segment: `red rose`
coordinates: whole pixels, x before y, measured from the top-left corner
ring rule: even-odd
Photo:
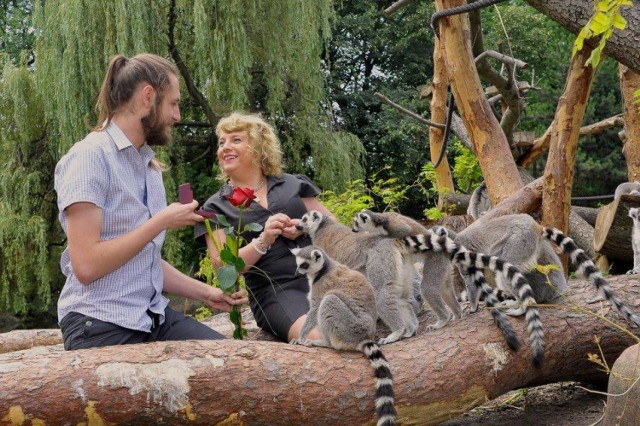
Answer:
[[[236,187],[230,195],[226,197],[229,202],[234,206],[238,207],[245,208],[249,207],[254,199],[256,199],[253,189],[249,188],[242,188]]]

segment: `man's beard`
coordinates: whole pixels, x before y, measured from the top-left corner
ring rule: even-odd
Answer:
[[[160,116],[158,113],[158,108],[153,108],[146,117],[141,118],[141,125],[142,123],[146,143],[150,146],[166,146],[171,140],[171,136],[169,132],[167,132],[168,124],[162,121]]]

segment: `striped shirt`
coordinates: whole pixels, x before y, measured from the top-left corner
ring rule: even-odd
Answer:
[[[114,239],[138,228],[166,206],[166,196],[161,173],[151,167],[150,163],[156,153],[146,144],[137,150],[118,126],[112,121],[104,131],[90,133],[85,139],[75,144],[58,163],[55,170],[55,186],[60,220],[63,230],[67,232],[66,207],[78,202],[90,202],[103,210],[103,220],[100,235],[101,241]],[[87,285],[82,284],[73,272],[68,246],[63,252],[60,263],[62,272],[67,278],[58,301],[58,321],[70,312],[77,312],[130,329],[149,332],[152,324],[147,309],[161,315],[160,323],[164,322],[164,310],[169,301],[162,295],[163,277],[161,251],[165,236],[164,231],[159,234],[129,261],[117,269]]]

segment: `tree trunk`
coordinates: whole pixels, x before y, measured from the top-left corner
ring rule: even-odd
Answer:
[[[610,259],[616,259],[629,262],[633,262],[634,255],[631,240],[633,221],[628,217],[629,208],[640,207],[640,197],[633,195],[622,195],[620,198],[616,199],[611,203],[602,207],[597,219],[593,244],[596,251],[605,255]]]
[[[294,424],[370,424],[374,422],[374,379],[371,367],[362,354],[288,345],[282,343],[226,340],[219,341],[160,342],[64,352],[60,347],[42,347],[0,355],[0,419],[17,424],[27,420],[41,424],[176,424],[248,424],[255,425]],[[548,307],[541,310],[547,345],[546,356],[540,369],[533,368],[527,344],[517,353],[510,352],[486,309],[457,321],[438,331],[424,332],[426,314],[422,316],[422,330],[417,337],[382,347],[392,366],[399,421],[405,424],[434,424],[453,417],[513,389],[561,381],[605,383],[607,379],[598,366],[588,361],[588,354],[600,351],[592,339],[597,336],[607,362],[611,365],[624,349],[634,343],[634,339],[594,317],[566,307]],[[583,281],[571,281],[569,293],[578,306],[610,312],[607,304],[588,305],[596,291]],[[636,308],[640,302],[640,290],[632,277],[617,277],[612,284],[622,298]],[[522,342],[527,340],[524,318],[511,319]]]
[[[584,66],[593,49],[586,45],[572,59],[565,89],[558,103],[551,133],[550,148],[544,175],[544,185],[542,197],[542,223],[546,226],[555,227],[565,232],[569,229],[569,217],[571,206],[571,194],[573,179],[575,158],[581,123],[583,119],[593,80],[595,70],[591,65]]]
[[[624,65],[619,65],[619,72],[624,111],[624,126],[625,136],[623,152],[627,163],[628,180],[631,182],[640,180],[640,106],[634,102],[634,92],[640,89],[640,71],[634,72]]]
[[[636,1],[634,6],[621,8],[621,13],[628,23],[624,30],[615,30],[606,45],[604,52],[636,72],[640,74],[640,50],[638,46],[640,39],[640,9]],[[547,16],[572,33],[578,34],[594,13],[594,0],[526,0],[528,4]],[[597,43],[597,40],[590,40],[585,43]]]
[[[435,39],[433,56],[434,66],[434,74],[432,84],[432,97],[430,105],[431,114],[431,118],[434,122],[441,123],[445,123],[447,114],[446,107],[448,80],[446,73],[446,68],[444,58],[444,49],[439,38]],[[445,150],[441,162],[435,170],[436,176],[436,184],[439,196],[438,203],[438,208],[442,209],[443,203],[443,195],[455,192],[453,180],[447,159]],[[444,130],[433,126],[429,128],[429,138],[431,161],[435,165],[446,146],[443,140]]]
[[[438,21],[440,37],[445,49],[447,67],[452,88],[458,109],[473,143],[488,190],[490,200],[495,205],[523,186],[505,136],[486,99],[477,73],[471,48],[469,22],[466,14],[459,14],[443,18]],[[465,0],[436,0],[436,9],[440,10],[465,4]]]

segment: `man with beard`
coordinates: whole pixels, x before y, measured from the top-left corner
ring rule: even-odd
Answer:
[[[100,91],[97,104],[98,124],[85,139],[75,144],[56,166],[55,179],[60,222],[67,236],[67,247],[62,254],[60,266],[67,279],[58,301],[58,317],[63,336],[65,350],[163,340],[220,339],[222,335],[191,318],[170,309],[162,291],[202,301],[214,308],[229,311],[231,306],[248,302],[244,290],[231,296],[183,274],[160,257],[166,230],[192,225],[204,219],[194,212],[199,203],[167,205],[161,173],[164,167],[156,158],[151,146],[170,143],[172,126],[180,120],[179,102],[180,94],[176,68],[172,63],[156,55],[141,54],[131,58],[118,55],[111,60]]]

